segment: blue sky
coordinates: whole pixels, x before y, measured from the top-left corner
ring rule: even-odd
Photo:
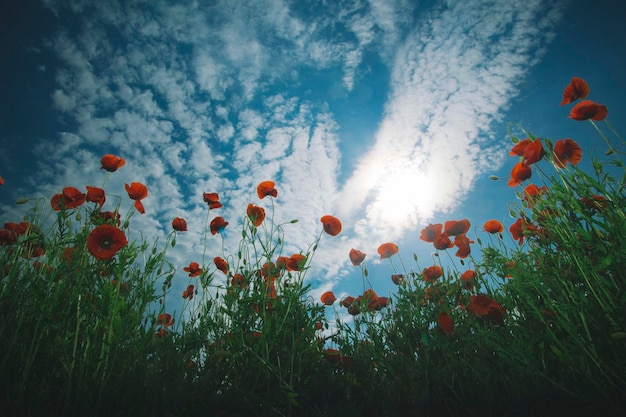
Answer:
[[[396,241],[407,264],[417,252],[421,268],[431,265],[432,246],[418,239],[420,229],[431,223],[469,218],[473,237],[486,219],[497,218],[507,227],[512,223],[505,206],[516,197],[505,181],[488,181],[490,175],[507,177],[515,161],[508,155],[507,122],[518,122],[539,137],[572,138],[585,147],[603,145],[589,124],[568,120],[569,108],[558,105],[571,76],[583,77],[591,87],[590,99],[609,106],[609,119],[618,131],[626,132],[622,118],[626,85],[626,23],[610,1],[423,1],[400,0],[300,1],[273,0],[245,1],[45,1],[35,2],[5,1],[0,10],[0,172],[7,183],[0,188],[0,221],[20,221],[26,208],[13,203],[21,197],[50,197],[66,186],[102,185],[106,177],[98,161],[105,152],[121,155],[128,163],[106,181],[106,190],[124,196],[124,182],[139,181],[149,186],[145,215],[133,216],[133,237],[164,238],[174,217],[186,217],[190,229],[168,253],[182,273],[174,285],[173,298],[188,285],[182,267],[201,257],[206,208],[201,193],[218,192],[225,207],[218,212],[230,222],[224,237],[227,250],[237,248],[241,219],[249,202],[268,206],[255,193],[256,184],[269,178],[277,183],[276,217],[278,221],[300,220],[287,228],[286,254],[304,251],[320,231],[320,216],[331,213],[342,220],[344,231],[336,237],[324,236],[308,276],[314,297],[331,288],[339,297],[363,292],[360,271],[349,263],[348,252],[353,247],[366,252],[371,284],[380,295],[394,291],[388,263],[379,264],[376,248],[383,242]],[[209,237],[207,256],[221,255],[221,240]],[[131,201],[122,199],[122,210],[130,210]]]

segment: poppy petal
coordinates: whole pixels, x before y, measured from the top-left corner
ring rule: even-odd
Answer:
[[[587,83],[582,79],[577,77],[573,77],[569,85],[565,89],[563,95],[563,99],[560,105],[568,104],[580,98],[585,98],[589,93],[589,87]]]
[[[342,229],[342,225],[339,219],[331,215],[326,215],[321,217],[320,221],[322,222],[325,232],[331,236],[335,236],[340,233]]]

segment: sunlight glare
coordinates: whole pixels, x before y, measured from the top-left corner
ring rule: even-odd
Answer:
[[[406,161],[388,165],[383,171],[379,179],[377,198],[372,208],[375,212],[376,218],[396,228],[401,228],[418,223],[418,217],[427,217],[432,215],[436,203],[435,198],[436,181],[426,176],[415,163]]]

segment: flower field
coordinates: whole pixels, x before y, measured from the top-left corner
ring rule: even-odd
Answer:
[[[574,140],[537,137],[517,125],[510,128],[512,169],[508,182],[514,202],[505,208],[515,221],[508,227],[493,218],[473,226],[467,218],[430,224],[420,232],[420,240],[436,249],[434,260],[401,259],[396,242],[381,242],[377,254],[367,254],[354,247],[345,257],[363,274],[364,293],[338,298],[331,290],[313,299],[308,278],[318,245],[342,233],[342,221],[332,215],[320,213],[319,236],[299,253],[284,254],[285,224],[274,224],[274,200],[280,198],[280,184],[263,180],[250,194],[261,202],[242,208],[241,240],[237,253],[212,253],[208,262],[190,258],[186,265],[175,265],[168,258],[167,249],[186,237],[187,219],[177,217],[171,220],[171,232],[161,243],[127,239],[135,216],[145,212],[142,200],[150,198],[147,185],[129,181],[123,197],[133,201],[134,211],[101,211],[107,197],[118,191],[88,185],[81,189],[68,186],[45,202],[36,201],[22,221],[6,222],[0,232],[0,416],[474,416],[626,415],[626,177],[622,160],[624,142],[607,121],[608,108],[586,98],[590,89],[584,80],[574,77],[563,93],[562,106],[571,106],[572,123],[591,123],[599,134],[602,156],[584,152]],[[230,222],[218,214],[222,205],[218,192],[205,192],[207,223],[204,239],[219,239]],[[367,260],[373,256],[383,260],[396,287],[391,297],[379,296],[370,282]],[[109,154],[100,159],[105,175],[124,175],[124,158]],[[185,321],[173,318],[167,302],[175,297],[187,308]],[[174,275],[182,269],[190,280],[182,294],[171,291]],[[577,167],[582,158],[591,158],[591,172]],[[505,244],[504,234],[509,234],[517,244]]]

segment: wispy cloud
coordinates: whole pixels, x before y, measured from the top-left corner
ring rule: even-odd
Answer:
[[[340,204],[342,217],[355,220],[358,239],[371,242],[374,235],[380,240],[398,239],[406,232],[431,219],[435,213],[449,211],[464,201],[479,176],[499,167],[505,144],[501,139],[493,136],[492,128],[501,118],[524,76],[541,56],[547,43],[551,40],[553,27],[560,15],[557,7],[546,7],[545,2],[537,1],[523,4],[473,1],[441,4],[417,24],[415,29],[396,50],[391,79],[392,87],[374,145],[362,158],[351,177],[343,186]]]

